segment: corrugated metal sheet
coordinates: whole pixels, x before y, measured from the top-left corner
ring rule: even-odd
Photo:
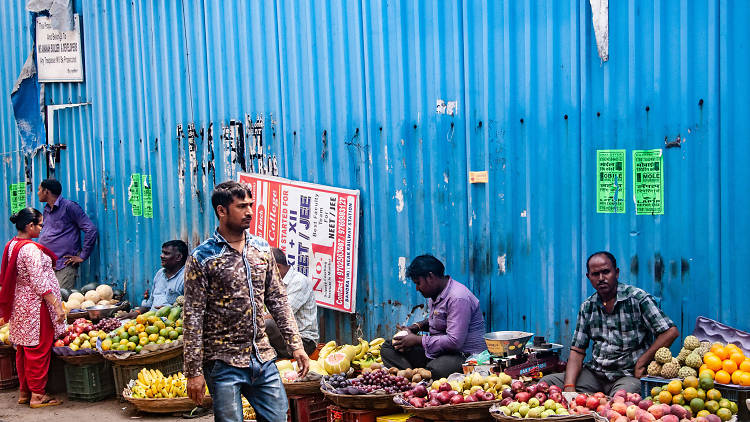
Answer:
[[[400,275],[399,264],[428,251],[445,260],[450,275],[470,286],[480,299],[491,329],[527,329],[567,343],[579,303],[592,291],[583,275],[586,256],[595,250],[610,249],[619,259],[622,278],[654,293],[683,332],[691,331],[696,316],[704,315],[750,330],[740,264],[750,257],[742,180],[746,178],[748,93],[746,25],[750,9],[746,3],[700,1],[610,2],[610,61],[598,60],[588,0],[528,2],[501,1],[401,2],[373,1],[223,1],[127,2],[75,1],[83,22],[86,83],[47,85],[47,103],[91,102],[90,106],[59,111],[56,138],[68,145],[56,172],[70,197],[80,202],[102,230],[95,256],[84,267],[85,278],[127,285],[131,300],[141,297],[157,268],[160,243],[179,236],[194,245],[216,225],[208,199],[213,184],[235,176],[242,166],[255,170],[276,160],[280,176],[362,190],[362,212],[357,317],[324,311],[324,337],[348,338],[353,325],[369,335],[386,334],[410,317],[423,316],[423,300]],[[681,136],[681,147],[665,149],[666,215],[636,217],[630,200],[625,215],[595,214],[595,150],[607,148],[659,148]],[[31,45],[22,0],[0,10],[6,40],[1,44],[0,89],[9,92]],[[9,101],[0,110],[4,180],[9,184],[25,176]],[[245,123],[263,116],[264,159],[242,158],[226,135],[232,121]],[[132,217],[127,202],[127,189],[132,172],[153,175],[155,219]],[[29,194],[48,171],[39,156],[33,160]],[[488,170],[489,184],[468,184],[467,172]],[[454,115],[436,113],[437,101],[457,102]],[[8,209],[7,194],[0,205]]]

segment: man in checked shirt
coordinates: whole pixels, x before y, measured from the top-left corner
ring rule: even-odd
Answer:
[[[245,185],[231,181],[217,185],[212,194],[212,204],[219,221],[219,226],[212,236],[194,249],[186,264],[184,280],[184,369],[188,382],[188,396],[197,403],[201,404],[207,384],[213,400],[215,421],[243,421],[241,396],[245,396],[255,410],[259,421],[283,422],[287,420],[287,397],[274,361],[276,354],[264,330],[263,305],[267,307],[300,369],[300,376],[305,376],[309,368],[309,362],[292,311],[287,302],[286,291],[267,242],[247,232],[253,215],[251,190]]]
[[[596,292],[581,305],[570,349],[570,354],[565,373],[545,376],[542,381],[563,387],[564,391],[601,392],[610,395],[620,389],[633,393],[640,392],[640,377],[645,375],[647,366],[660,347],[669,347],[675,339],[679,337],[679,332],[672,320],[659,308],[651,295],[639,288],[619,283],[619,271],[615,258],[611,253],[603,251],[595,253],[588,258],[586,275]],[[583,361],[586,354],[586,349],[593,340],[592,359],[584,365]]]

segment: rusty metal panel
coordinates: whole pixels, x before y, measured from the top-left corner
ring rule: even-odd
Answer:
[[[322,310],[322,337],[346,340],[357,327],[369,336],[390,334],[397,324],[423,317],[425,301],[403,277],[403,269],[414,256],[429,251],[445,261],[448,272],[479,296],[490,329],[526,329],[567,344],[580,301],[593,292],[584,276],[584,260],[593,250],[610,249],[617,255],[622,278],[657,295],[682,332],[691,331],[696,315],[706,315],[749,330],[738,264],[750,254],[744,238],[750,231],[742,210],[748,206],[739,182],[746,174],[747,143],[742,141],[747,124],[746,20],[750,7],[738,2],[617,2],[609,5],[609,61],[602,63],[598,57],[588,0],[535,2],[495,1],[222,1],[123,2],[82,0],[73,3],[82,20],[86,81],[81,84],[46,84],[47,104],[87,102],[91,105],[59,111],[54,139],[67,145],[55,170],[69,197],[81,203],[102,230],[95,254],[83,268],[84,279],[126,285],[130,299],[137,302],[158,268],[160,243],[178,237],[195,247],[217,224],[208,197],[213,186],[243,171],[265,172],[305,181],[362,190],[357,316]],[[607,148],[641,149],[664,147],[666,215],[636,217],[631,200],[624,215],[595,213],[595,152]],[[31,46],[23,0],[16,0],[0,11],[7,38],[0,46],[0,87],[8,94]],[[26,178],[9,101],[0,107],[0,171],[6,184]],[[128,202],[129,177],[135,173],[152,175],[155,218],[133,217]],[[48,171],[44,155],[38,155],[28,165],[29,196],[36,207],[35,188]],[[487,172],[487,183],[470,183],[468,173]],[[8,210],[7,193],[0,202]]]

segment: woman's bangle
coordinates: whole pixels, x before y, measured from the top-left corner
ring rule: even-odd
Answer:
[[[575,384],[564,384],[563,388],[566,388],[571,387],[575,388]]]

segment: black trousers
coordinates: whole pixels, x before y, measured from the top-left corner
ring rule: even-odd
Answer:
[[[287,345],[283,338],[277,325],[273,319],[265,319],[265,329],[272,347],[276,350],[279,359],[291,359],[292,357],[291,353],[287,350]],[[316,350],[317,346],[316,342],[308,339],[302,338],[303,345],[304,349],[308,356]]]
[[[392,343],[389,339],[383,345],[381,349],[381,355],[383,362],[386,367],[395,367],[399,369],[416,368],[425,368],[432,372],[432,379],[446,378],[453,373],[463,373],[462,365],[466,359],[464,353],[446,354],[442,355],[434,359],[427,358],[424,348],[420,346],[413,347],[403,352],[398,351],[393,347]]]

